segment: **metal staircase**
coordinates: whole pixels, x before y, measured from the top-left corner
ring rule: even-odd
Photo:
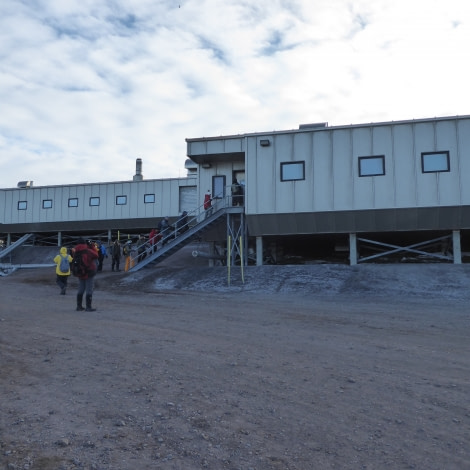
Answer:
[[[161,262],[189,243],[200,238],[200,236],[215,226],[223,222],[224,215],[226,219],[227,226],[232,225],[232,215],[238,214],[243,220],[244,208],[237,206],[233,207],[224,205],[223,200],[217,202],[220,207],[214,206],[212,214],[207,216],[204,212],[200,212],[196,215],[188,216],[189,221],[187,224],[188,230],[180,235],[175,229],[158,243],[158,249],[152,252],[152,246],[148,240],[144,245],[145,253],[145,259],[138,261],[143,256],[134,250],[130,257],[130,267],[127,272],[132,273],[137,271],[151,264],[154,265]]]

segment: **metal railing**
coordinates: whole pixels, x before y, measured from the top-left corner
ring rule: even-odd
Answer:
[[[236,201],[238,203],[244,199],[234,199],[231,193],[231,186],[226,187],[225,195],[215,196],[210,199],[210,205],[208,208],[207,203],[203,203],[194,210],[187,212],[184,221],[182,214],[177,220],[174,225],[171,225],[161,233],[157,233],[154,239],[145,239],[144,243],[138,243],[126,242],[128,253],[123,254],[129,258],[126,262],[126,268],[130,269],[157,251],[162,249],[168,243],[169,243],[214,215],[228,207],[233,207]]]

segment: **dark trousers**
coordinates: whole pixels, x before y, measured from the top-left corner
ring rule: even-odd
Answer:
[[[88,296],[92,296],[93,292],[94,282],[94,277],[90,277],[86,279],[79,279],[79,283],[77,295],[82,295],[86,292],[87,297]]]
[[[57,274],[56,278],[56,282],[58,286],[62,289],[66,288],[67,287],[68,277],[70,276],[66,275],[61,275]]]

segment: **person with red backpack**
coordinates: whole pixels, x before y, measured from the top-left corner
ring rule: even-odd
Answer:
[[[72,271],[74,275],[78,277],[79,283],[77,294],[77,311],[95,311],[96,309],[92,308],[92,299],[94,283],[94,277],[97,271],[98,252],[94,247],[91,241],[86,242],[81,237],[73,250],[73,264],[78,265],[77,269],[73,268]],[[82,307],[83,296],[86,292],[86,308]]]

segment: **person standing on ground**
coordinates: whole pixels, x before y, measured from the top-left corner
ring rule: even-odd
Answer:
[[[98,252],[93,246],[92,242],[86,242],[82,239],[79,239],[77,244],[73,251],[74,257],[79,256],[81,257],[83,263],[84,269],[78,276],[79,284],[77,294],[77,304],[76,311],[95,311],[96,309],[92,308],[92,300],[94,284],[94,277],[97,271],[97,266]],[[82,303],[84,293],[86,293],[86,309],[83,308]]]
[[[101,272],[103,268],[103,264],[104,258],[108,257],[107,253],[106,248],[103,243],[99,240],[96,245],[98,252],[98,267],[96,271]]]
[[[113,244],[111,248],[112,252],[112,271],[115,271],[115,267],[116,267],[116,271],[120,271],[119,266],[120,268],[121,250],[121,246],[119,240],[116,239]]]
[[[69,255],[66,247],[61,247],[58,255],[53,260],[56,265],[56,284],[61,288],[60,294],[65,295],[69,277],[71,273],[70,268],[70,264],[72,261],[72,256]]]

